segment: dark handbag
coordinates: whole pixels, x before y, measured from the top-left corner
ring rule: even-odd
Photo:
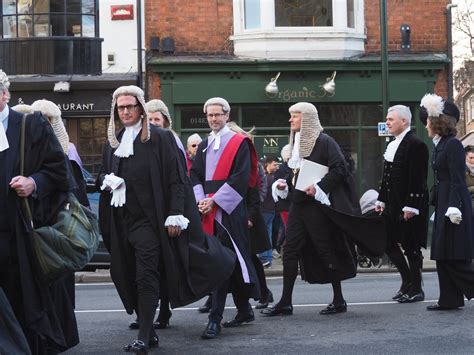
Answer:
[[[27,198],[22,199],[25,214],[28,224],[32,228],[30,232],[36,273],[40,280],[47,282],[52,282],[68,272],[74,272],[83,269],[93,256],[98,247],[100,235],[98,220],[93,212],[80,204],[74,194],[69,193],[64,206],[59,210],[56,221],[52,226],[45,226],[34,229],[31,210]],[[22,119],[20,147],[20,175],[24,175],[24,159],[26,115]]]

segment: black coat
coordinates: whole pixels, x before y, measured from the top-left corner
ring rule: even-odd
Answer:
[[[382,218],[373,219],[361,217],[360,209],[355,190],[355,183],[349,167],[339,146],[334,139],[322,132],[318,138],[311,154],[306,159],[329,167],[329,173],[317,184],[329,197],[331,207],[323,206],[314,210],[318,213],[323,213],[334,228],[330,240],[321,240],[319,244],[309,240],[301,251],[302,278],[311,283],[321,283],[330,282],[325,277],[329,264],[338,265],[339,280],[347,279],[356,276],[356,266],[354,241],[375,254],[381,254],[385,247],[385,226]],[[292,204],[290,209],[289,218],[300,209],[311,209],[314,204],[321,204],[312,197],[308,196],[303,192],[295,189],[292,185],[293,172],[291,171],[287,181],[290,188],[290,199]],[[318,256],[323,254],[332,256],[334,260],[323,260]],[[331,252],[320,252],[325,248],[334,248]]]
[[[428,204],[429,196],[427,186],[428,154],[428,149],[425,143],[418,138],[412,131],[408,131],[402,140],[395,154],[393,163],[391,165],[385,160],[382,182],[380,187],[378,200],[386,204],[385,214],[388,219],[389,236],[393,241],[402,243],[405,249],[414,250],[418,250],[422,247],[426,248],[429,215]],[[411,207],[419,210],[420,214],[406,221],[402,218],[403,214],[402,209],[405,207]]]
[[[435,179],[435,184],[433,187],[433,197],[432,201],[435,206],[435,217],[431,247],[431,259],[436,260],[470,260],[474,258],[474,233],[472,223],[472,210],[471,201],[465,180],[465,154],[461,143],[457,138],[450,136],[442,138],[438,144],[434,149],[432,160],[432,167],[434,171]],[[445,216],[446,212],[449,207],[456,207],[462,212],[462,222],[458,225],[451,223],[448,217]]]
[[[162,251],[161,255],[167,280],[170,303],[173,308],[183,306],[199,299],[210,293],[218,284],[232,274],[235,257],[228,249],[222,248],[217,240],[206,235],[202,231],[193,192],[181,159],[181,155],[172,132],[151,126],[149,142],[142,143],[138,135],[133,145],[145,144],[147,155],[143,158],[149,160],[149,175],[152,185],[145,185],[139,180],[133,181],[139,202],[151,197],[155,208],[151,211],[145,211],[155,232],[160,241]],[[99,205],[99,214],[101,230],[105,244],[111,254],[111,275],[127,312],[130,314],[137,309],[137,292],[135,284],[129,279],[128,274],[135,266],[128,265],[126,260],[134,260],[132,248],[124,248],[120,242],[118,229],[119,223],[115,219],[114,208],[110,206],[111,195],[108,191],[101,193]],[[108,143],[103,154],[103,164],[96,183],[101,186],[104,176],[113,172],[117,175],[119,164],[119,158],[113,155],[114,151]],[[187,228],[177,238],[170,238],[164,225],[166,218],[171,215],[183,215],[191,221]],[[123,134],[123,129],[118,138]]]
[[[13,232],[16,245],[20,276],[18,281],[23,291],[16,296],[20,301],[21,307],[24,312],[24,319],[19,319],[24,331],[30,335],[35,335],[40,339],[37,349],[32,349],[33,352],[40,351],[46,346],[57,351],[64,351],[73,345],[67,341],[68,335],[65,326],[77,333],[73,310],[69,308],[65,313],[58,312],[54,303],[49,285],[38,282],[34,274],[34,258],[31,254],[32,248],[30,237],[25,227],[27,224],[24,220],[20,207],[20,201],[14,190],[8,189],[8,199],[10,228]],[[66,161],[65,155],[48,121],[39,113],[35,113],[27,117],[25,132],[25,164],[24,175],[33,177],[36,184],[36,198],[29,197],[35,227],[38,228],[55,222],[58,210],[65,202],[69,188]],[[6,167],[0,172],[6,175],[7,183],[20,172],[19,165],[20,137],[21,120],[23,115],[10,109],[9,122],[7,133],[10,147],[7,151]],[[57,290],[55,294],[56,299],[68,298],[68,294]]]
[[[271,249],[271,246],[266,225],[260,210],[260,203],[259,190],[257,186],[253,188],[249,189],[247,196],[247,201],[248,219],[252,222],[253,226],[249,230],[250,238],[251,254],[258,254]]]

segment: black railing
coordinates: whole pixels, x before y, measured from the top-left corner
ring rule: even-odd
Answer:
[[[44,75],[49,74],[53,75],[58,74],[101,74],[101,48],[102,38],[68,37],[55,37],[39,38],[30,38],[0,39],[0,68],[10,75],[37,74]]]

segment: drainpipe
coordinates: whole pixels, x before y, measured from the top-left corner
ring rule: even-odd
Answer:
[[[447,55],[449,60],[448,67],[448,101],[453,101],[453,62],[452,39],[452,8],[457,6],[457,4],[448,4],[446,7],[446,11],[447,37]]]
[[[137,14],[136,13],[137,19],[137,62],[138,82],[138,86],[143,89],[143,84],[142,63],[142,31],[141,10],[141,0],[137,0],[136,2]]]
[[[389,100],[388,77],[389,73],[388,66],[388,50],[387,45],[388,41],[387,20],[387,0],[380,0],[380,32],[381,50],[381,54],[382,94],[383,119],[387,113],[389,105]]]

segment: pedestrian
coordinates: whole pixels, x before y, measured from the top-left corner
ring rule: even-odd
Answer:
[[[289,108],[291,129],[290,136],[291,156],[287,164],[293,170],[287,180],[280,179],[274,182],[273,192],[281,198],[290,197],[291,202],[288,220],[287,234],[283,252],[283,291],[279,302],[271,308],[264,309],[260,312],[267,316],[289,315],[293,314],[292,298],[293,288],[298,272],[298,263],[301,258],[301,277],[311,283],[331,283],[333,290],[333,301],[319,313],[325,315],[346,312],[347,305],[342,293],[341,281],[356,276],[355,250],[353,244],[349,242],[340,226],[332,222],[325,210],[330,206],[336,210],[355,215],[360,215],[360,210],[355,193],[354,184],[350,177],[349,169],[340,148],[333,138],[323,132],[316,107],[311,103],[299,102]],[[295,188],[303,158],[328,167],[328,173],[320,180],[300,191]]]
[[[466,182],[471,199],[473,212],[474,210],[474,146],[468,146],[465,148],[466,154]]]
[[[32,243],[25,219],[20,207],[20,198],[28,198],[36,228],[49,225],[55,219],[58,208],[66,202],[68,192],[70,188],[64,152],[47,119],[38,112],[27,114],[25,125],[24,158],[24,174],[20,176],[20,138],[23,114],[9,108],[8,103],[10,96],[6,74],[0,71],[0,164],[1,168],[0,173],[0,286],[4,291],[26,338],[33,354],[64,351],[74,345],[69,343],[63,331],[63,324],[57,320],[63,315],[57,313],[49,284],[41,282],[36,278]],[[66,324],[77,333],[75,320]],[[68,297],[63,294],[58,297]]]
[[[123,348],[128,352],[147,352],[149,348],[158,346],[159,340],[152,323],[160,294],[160,278],[166,279],[171,307],[179,307],[193,302],[207,294],[232,272],[234,256],[228,261],[215,255],[209,255],[211,249],[215,250],[211,240],[204,235],[189,233],[191,219],[198,221],[198,212],[190,194],[191,186],[185,174],[182,157],[172,132],[150,125],[145,109],[144,92],[136,86],[125,86],[117,89],[113,95],[108,134],[108,142],[104,150],[102,167],[98,177],[98,184],[102,190],[99,205],[101,231],[106,245],[111,255],[111,276],[127,312],[131,314],[135,311],[139,318],[139,332],[137,338]],[[114,121],[120,119],[124,127],[116,137]]]
[[[433,193],[431,202],[435,207],[434,224],[431,245],[431,259],[436,261],[440,293],[437,303],[426,307],[429,311],[452,310],[464,306],[464,295],[469,299],[474,298],[474,270],[472,264],[472,260],[474,256],[474,234],[472,222],[472,210],[471,201],[465,179],[465,156],[462,144],[456,137],[456,124],[459,120],[459,110],[453,103],[443,100],[440,96],[433,94],[426,94],[421,101],[420,119],[425,124],[429,137],[433,140],[434,146],[432,160],[434,179]]]
[[[188,171],[191,169],[192,163],[196,154],[198,146],[202,141],[202,139],[197,133],[193,133],[195,134],[190,135],[187,140],[187,167]]]
[[[246,201],[248,189],[255,186],[257,178],[257,164],[256,154],[250,140],[244,136],[231,131],[226,125],[230,114],[230,106],[226,99],[215,97],[206,101],[203,108],[212,131],[209,138],[203,140],[199,146],[191,169],[190,175],[199,209],[202,215],[204,229],[207,234],[214,235],[226,246],[237,254],[234,271],[231,277],[219,285],[212,296],[212,305],[210,310],[208,323],[202,335],[202,339],[214,339],[221,333],[221,323],[227,294],[231,289],[237,309],[237,315],[233,320],[226,322],[223,326],[234,326],[238,323],[254,321],[254,314],[248,301],[250,297],[259,299],[257,276],[252,262],[248,230],[248,215],[246,205]]]
[[[266,178],[266,186],[262,187],[267,190],[266,191],[265,197],[261,204],[261,212],[264,219],[267,230],[269,236],[269,240],[270,248],[259,254],[259,257],[262,263],[265,268],[270,268],[272,265],[272,260],[273,256],[272,251],[272,231],[273,223],[275,216],[275,202],[272,196],[271,188],[274,181],[274,175],[277,171],[279,166],[277,157],[270,156],[265,158],[264,165],[265,172]]]
[[[411,131],[411,120],[412,116],[409,108],[402,105],[389,107],[386,119],[386,124],[390,133],[396,138],[387,145],[384,155],[384,167],[378,200],[376,204],[376,212],[383,213],[386,218],[388,240],[386,253],[401,275],[402,282],[400,287],[392,299],[402,303],[407,303],[423,301],[425,297],[422,287],[422,273],[423,257],[421,248],[426,248],[429,215],[428,204],[427,174],[429,153],[426,144]],[[403,248],[403,253],[399,245]]]

